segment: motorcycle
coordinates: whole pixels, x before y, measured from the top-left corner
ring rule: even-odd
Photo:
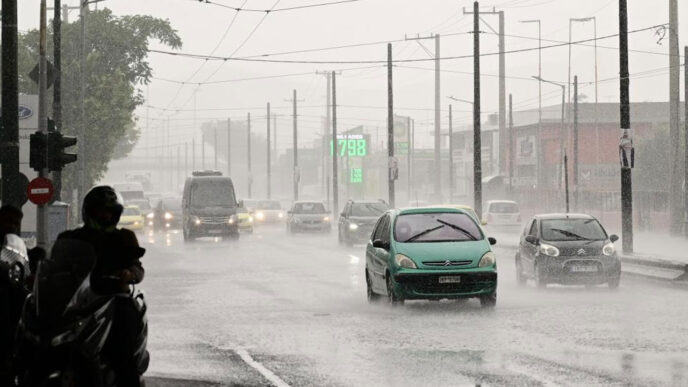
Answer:
[[[83,386],[108,387],[116,385],[114,371],[102,353],[112,330],[117,303],[127,303],[136,310],[138,331],[134,356],[139,376],[144,374],[148,366],[146,302],[142,291],[129,284],[129,293],[120,293],[112,295],[100,295],[91,290],[89,273],[95,261],[95,252],[89,244],[81,241],[65,239],[56,241],[52,251],[51,259],[41,262],[38,270],[34,292],[27,299],[19,326],[17,338],[18,344],[17,361],[19,377],[19,386],[36,387],[79,387]]]
[[[30,273],[27,249],[25,243],[19,236],[12,234],[6,234],[4,243],[0,252],[0,269],[3,273],[7,272],[7,277],[12,286],[23,287],[26,279],[32,273]]]

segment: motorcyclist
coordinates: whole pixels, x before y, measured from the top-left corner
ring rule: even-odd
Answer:
[[[26,293],[25,289],[16,287],[10,283],[8,273],[3,271],[0,276],[0,386],[14,386],[14,374],[12,368],[12,361],[14,336],[19,318],[21,314],[21,310]],[[0,248],[4,247],[5,237],[9,234],[19,234],[23,214],[21,210],[11,205],[5,205],[0,208]]]
[[[90,287],[95,293],[103,295],[116,295],[128,292],[128,285],[139,283],[143,280],[144,270],[139,259],[145,250],[138,247],[135,234],[129,230],[116,228],[123,209],[113,188],[106,186],[97,186],[90,190],[84,198],[82,209],[83,226],[74,230],[67,231],[59,235],[58,239],[74,239],[83,241],[92,245],[96,253],[96,261],[90,275]],[[129,299],[125,297],[115,297],[113,326],[104,348],[103,358],[107,360],[114,371],[117,385],[123,387],[136,387],[141,385],[140,376],[145,370],[139,369],[134,354],[139,348],[135,348],[135,340],[141,329],[138,312]]]

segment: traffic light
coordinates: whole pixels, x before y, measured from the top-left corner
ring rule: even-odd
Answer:
[[[65,136],[58,132],[49,132],[47,140],[48,155],[47,168],[51,171],[61,171],[66,164],[75,162],[77,159],[77,155],[72,153],[65,153],[65,148],[73,146],[77,144],[77,138],[72,136]]]
[[[30,167],[36,171],[40,171],[46,167],[47,159],[47,134],[40,132],[35,132],[30,135]]]

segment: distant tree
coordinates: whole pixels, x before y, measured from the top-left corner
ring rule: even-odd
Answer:
[[[152,75],[152,69],[147,60],[150,39],[155,39],[172,48],[180,48],[183,42],[168,21],[144,15],[115,17],[109,9],[91,10],[87,16],[86,97],[85,104],[87,175],[87,187],[103,176],[111,159],[126,157],[138,140],[140,133],[134,113],[135,108],[145,103],[142,92],[138,87],[149,83]],[[76,22],[62,25],[62,83],[63,133],[70,135],[77,135],[80,119],[80,23]],[[27,76],[38,61],[38,30],[31,30],[19,35],[19,93],[37,94],[37,85]],[[65,190],[71,189],[77,177],[76,163],[67,166],[63,174]],[[52,61],[52,29],[49,28],[48,51]]]

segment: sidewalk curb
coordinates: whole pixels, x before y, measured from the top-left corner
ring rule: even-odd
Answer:
[[[663,258],[656,258],[646,255],[635,254],[631,255],[626,255],[620,254],[619,257],[622,263],[621,268],[623,274],[635,277],[665,282],[688,287],[688,264]],[[519,245],[507,244],[502,244],[501,247],[517,250]]]
[[[150,376],[151,377],[146,376],[145,378],[146,387],[218,387],[237,386],[241,386],[238,384],[228,384],[216,382],[200,380],[184,379],[166,377]]]

